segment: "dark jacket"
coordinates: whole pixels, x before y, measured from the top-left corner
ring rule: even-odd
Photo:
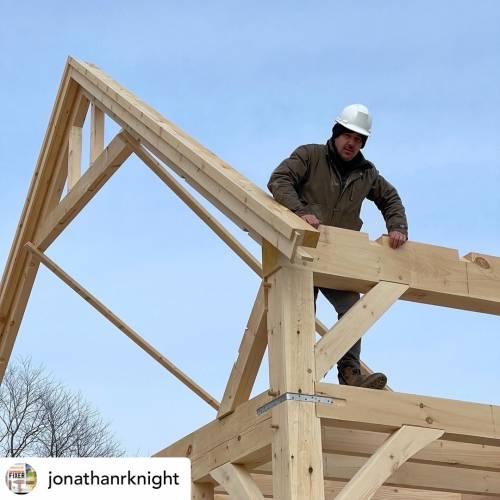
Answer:
[[[299,215],[314,214],[322,224],[360,231],[363,222],[360,217],[361,206],[365,198],[372,200],[383,214],[388,231],[397,230],[407,235],[408,228],[404,207],[396,190],[360,152],[350,163],[353,167],[343,181],[332,155],[332,144],[329,140],[330,149],[327,145],[312,144],[300,146],[274,170],[268,184],[269,189],[277,201]]]

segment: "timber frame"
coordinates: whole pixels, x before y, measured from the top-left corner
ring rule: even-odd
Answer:
[[[460,258],[457,250],[412,242],[397,250],[390,250],[386,236],[371,242],[366,234],[330,227],[314,229],[93,65],[69,57],[0,287],[0,379],[3,378],[40,263],[47,267],[159,363],[217,411],[214,421],[158,452],[157,456],[188,456],[192,462],[192,498],[197,500],[274,498],[278,500],[367,499],[461,499],[500,498],[500,407],[496,406],[328,384],[320,382],[353,343],[398,299],[500,315],[500,258],[472,252]],[[262,279],[226,389],[220,402],[192,380],[43,253],[132,154],[136,155]],[[330,329],[314,318],[313,285],[362,292],[364,297]],[[262,264],[184,188],[181,178],[262,246]],[[269,391],[249,399],[266,348],[269,354]],[[82,174],[82,126],[90,108],[90,166]],[[105,116],[123,128],[106,147],[104,140]]]

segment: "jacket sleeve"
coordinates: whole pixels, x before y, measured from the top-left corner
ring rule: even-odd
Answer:
[[[299,194],[299,188],[308,174],[309,158],[308,149],[304,146],[300,146],[286,159],[274,170],[267,185],[275,200],[297,214],[302,215],[309,213],[305,209],[305,205],[300,199]]]
[[[381,212],[386,223],[387,230],[390,232],[394,230],[401,232],[408,236],[408,225],[404,207],[397,191],[383,176],[377,173],[377,176],[367,197],[368,199],[373,201]]]

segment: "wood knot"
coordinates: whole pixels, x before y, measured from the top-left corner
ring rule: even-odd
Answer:
[[[485,258],[480,256],[478,256],[474,259],[474,263],[478,265],[480,267],[484,269],[490,269],[491,266]]]

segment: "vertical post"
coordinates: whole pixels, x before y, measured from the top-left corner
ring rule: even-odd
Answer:
[[[90,164],[93,164],[99,155],[103,152],[104,148],[104,121],[105,119],[104,112],[100,109],[94,104],[92,104],[91,109],[91,116],[90,139]]]
[[[278,255],[278,266],[272,266],[276,271],[266,278],[266,288],[268,296],[268,337],[271,390],[277,394],[292,393],[315,394],[315,359],[314,355],[315,335],[315,315],[313,297],[313,277],[310,271],[292,268],[284,257]],[[277,499],[298,500],[324,500],[324,484],[320,419],[316,416],[315,405],[307,402],[287,401],[274,407],[272,416],[274,432],[272,445],[273,451],[273,497]],[[270,254],[267,248],[264,252],[264,259]]]
[[[81,176],[81,165],[82,143],[82,128],[78,126],[72,126],[69,133],[68,163],[68,167],[67,188],[69,192]]]

